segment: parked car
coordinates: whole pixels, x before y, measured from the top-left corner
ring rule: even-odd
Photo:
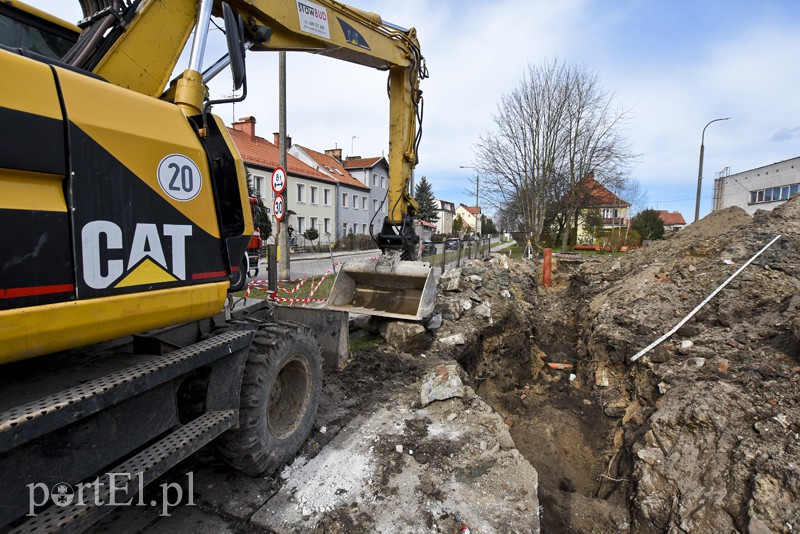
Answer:
[[[448,238],[445,242],[445,250],[458,250],[460,247],[460,239],[456,238]]]
[[[435,249],[435,245],[429,240],[423,240],[421,246],[421,256],[427,256],[435,254],[436,250]]]
[[[477,236],[473,235],[472,235],[466,240],[470,243],[474,243],[479,241],[479,239]]]

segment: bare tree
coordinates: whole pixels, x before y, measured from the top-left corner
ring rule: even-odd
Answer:
[[[518,88],[501,99],[494,120],[496,130],[483,136],[478,144],[476,157],[485,177],[485,196],[506,205],[513,199],[533,243],[538,247],[556,175],[558,163],[562,159],[563,143],[559,125],[564,122],[568,101],[567,85],[564,79],[568,73],[563,65],[555,62],[540,66],[529,66]]]
[[[482,136],[476,148],[476,160],[481,171],[483,197],[497,210],[515,206],[535,246],[540,246],[543,228],[552,223],[559,227],[564,247],[568,241],[570,229],[575,225],[584,194],[582,185],[592,172],[606,183],[614,182],[615,188],[619,188],[631,155],[621,132],[627,113],[615,107],[614,96],[601,88],[597,75],[556,60],[538,66],[529,66],[517,88],[502,98],[494,118],[494,130]]]
[[[563,202],[565,223],[561,235],[562,250],[566,250],[569,242],[570,231],[575,224],[585,196],[585,184],[589,176],[593,176],[609,189],[620,190],[624,182],[628,164],[632,157],[621,130],[627,119],[627,113],[615,105],[615,95],[602,89],[597,75],[579,67],[568,67],[569,103],[566,122],[563,127],[566,140],[565,160],[563,164],[564,175],[568,182],[567,188],[569,192]]]

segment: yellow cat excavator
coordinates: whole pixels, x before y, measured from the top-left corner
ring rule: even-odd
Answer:
[[[420,82],[427,74],[415,31],[384,23],[380,17],[330,0],[81,0],[84,18],[75,26],[16,0],[4,0],[0,5],[0,281],[0,459],[5,488],[0,501],[0,527],[39,532],[84,529],[110,510],[109,502],[125,503],[142,487],[194,451],[217,438],[222,455],[236,468],[254,474],[274,470],[294,455],[311,430],[319,400],[323,359],[317,327],[284,320],[286,315],[262,303],[224,310],[231,277],[247,266],[246,250],[253,228],[243,163],[221,120],[210,112],[213,105],[227,101],[209,101],[207,82],[229,65],[235,84],[246,92],[245,51],[310,51],[389,72],[390,128],[388,216],[376,239],[389,260],[345,267],[337,278],[330,308],[417,319],[431,312],[434,292],[429,265],[415,261],[418,241],[412,226],[417,206],[408,189],[418,150],[421,114]],[[214,16],[223,19],[229,53],[203,70],[207,35]],[[191,36],[189,67],[170,79]],[[54,496],[74,496],[67,506]]]

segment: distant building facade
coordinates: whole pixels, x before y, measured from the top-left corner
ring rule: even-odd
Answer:
[[[465,226],[465,233],[473,232],[476,234],[481,234],[481,229],[480,220],[481,210],[479,206],[468,206],[461,204],[455,209],[456,216],[460,215]]]
[[[296,243],[303,240],[302,233],[311,225],[317,227],[320,235],[324,236],[326,229],[332,232],[336,225],[336,207],[335,202],[337,182],[327,175],[318,171],[287,153],[287,177],[286,194],[288,211],[285,220],[296,231],[292,238]],[[241,155],[251,179],[254,190],[259,193],[267,207],[271,210],[274,196],[271,185],[272,172],[279,166],[280,161],[277,134],[274,134],[274,143],[256,135],[254,117],[245,117],[234,123],[229,129],[231,136]],[[287,137],[287,144],[291,144],[291,139]]]
[[[338,184],[337,192],[339,197],[335,199],[337,227],[331,234],[337,240],[343,239],[351,233],[355,235],[369,235],[369,224],[371,219],[370,188],[355,178],[344,168],[341,157],[341,149],[334,149],[326,150],[324,154],[299,145],[294,145],[289,149],[289,153],[316,170],[333,178]]]
[[[595,236],[587,230],[587,218],[592,211],[600,215],[600,228],[604,230],[625,227],[629,224],[627,213],[630,203],[618,197],[595,179],[593,175],[588,175],[583,184],[581,194],[582,199],[578,215],[576,238],[578,244],[590,245],[594,243]]]
[[[658,213],[660,219],[664,224],[665,232],[674,232],[680,230],[686,226],[686,221],[680,212],[669,212],[665,210],[660,210]]]
[[[713,211],[719,210],[734,206],[740,207],[752,215],[757,209],[772,210],[800,192],[800,157],[794,158],[734,174],[722,175],[714,180]]]
[[[388,186],[388,161],[383,157],[362,158],[358,156],[348,156],[343,163],[344,167],[352,176],[369,188],[368,204],[370,208],[370,214],[377,214],[374,218],[374,228],[373,233],[379,232],[385,218],[388,214],[388,200],[387,196]]]
[[[448,234],[452,233],[453,222],[455,218],[455,206],[452,202],[441,200],[437,200],[438,208],[437,212],[439,217],[436,223],[436,233],[441,234]]]

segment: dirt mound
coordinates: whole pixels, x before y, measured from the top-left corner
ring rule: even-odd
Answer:
[[[586,262],[573,277],[561,297],[575,303],[571,308],[579,329],[577,337],[578,375],[591,385],[609,417],[615,417],[620,434],[620,459],[612,476],[631,495],[634,532],[718,532],[723,531],[788,532],[800,529],[800,476],[797,469],[800,456],[800,302],[800,197],[770,212],[758,212],[751,218],[736,208],[716,212],[669,239],[616,260]],[[668,341],[634,364],[629,358],[667,331],[776,235],[783,235]]]

